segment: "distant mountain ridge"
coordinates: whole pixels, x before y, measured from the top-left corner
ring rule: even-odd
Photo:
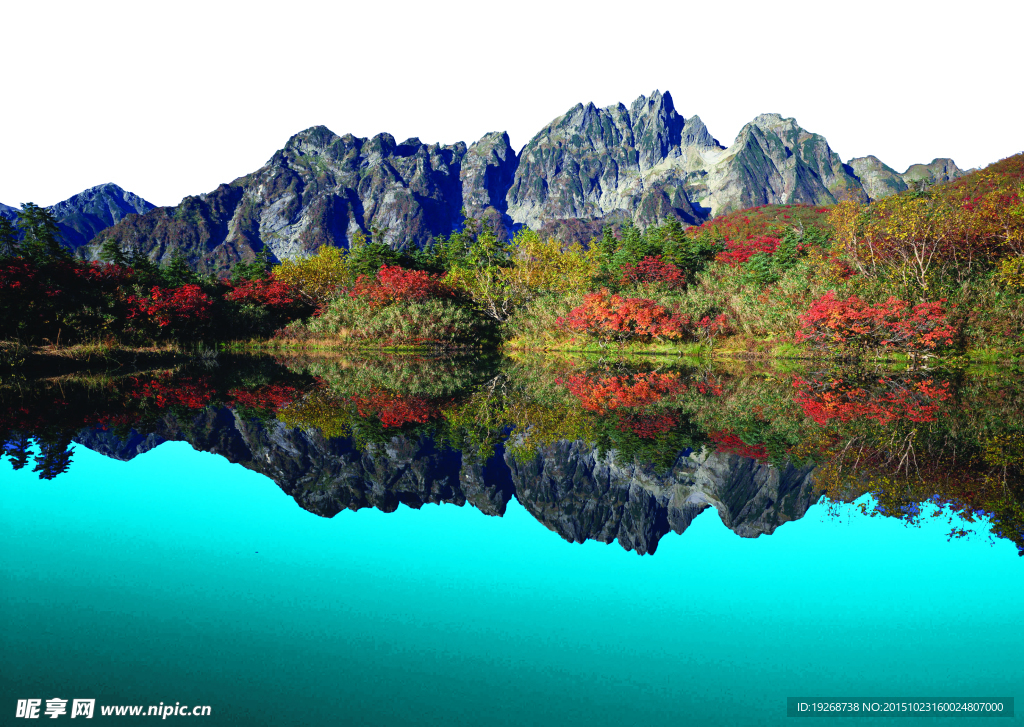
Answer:
[[[99,232],[116,224],[129,215],[144,213],[156,208],[151,203],[115,184],[108,183],[95,186],[47,208],[59,222],[64,242],[71,250],[76,250],[94,239]],[[16,220],[19,209],[0,204],[0,215]]]
[[[671,94],[656,91],[631,103],[604,107],[578,104],[546,125],[516,154],[504,132],[491,132],[472,144],[426,144],[414,137],[399,143],[386,132],[370,138],[338,135],[321,125],[295,134],[263,167],[207,194],[186,197],[180,205],[124,216],[81,253],[95,259],[102,241],[108,238],[136,247],[159,262],[181,253],[197,271],[221,272],[267,248],[278,260],[307,256],[323,245],[347,246],[355,233],[369,234],[395,248],[425,244],[434,237],[460,228],[464,217],[487,220],[506,232],[524,225],[535,229],[561,219],[599,223],[628,220],[642,227],[676,219],[692,225],[729,211],[767,204],[833,204],[844,199],[865,202],[915,186],[927,186],[963,175],[952,160],[941,158],[899,174],[873,156],[843,162],[822,135],[805,130],[792,118],[763,113],[744,126],[730,146],[722,146],[697,115],[686,118],[676,110]]]

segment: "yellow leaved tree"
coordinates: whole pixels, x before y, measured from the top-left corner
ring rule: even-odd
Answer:
[[[342,248],[324,245],[312,256],[302,259],[286,260],[274,268],[273,272],[276,277],[295,287],[304,300],[312,304],[318,312],[324,310],[328,303],[344,293],[349,280],[348,261],[348,251]]]
[[[567,294],[580,294],[590,289],[599,269],[598,251],[594,248],[586,250],[578,244],[565,246],[554,238],[543,239],[533,230],[523,230],[515,235],[511,247],[511,260],[503,263],[480,266],[456,266],[451,269],[445,279],[448,284],[463,292],[474,301],[486,315],[500,322],[506,321],[516,309],[534,298],[548,293]]]

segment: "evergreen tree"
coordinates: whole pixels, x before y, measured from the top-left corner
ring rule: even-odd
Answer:
[[[129,266],[128,257],[121,245],[118,241],[112,238],[107,238],[102,245],[99,254],[100,260],[112,264],[123,266]]]
[[[0,215],[0,258],[11,257],[15,255],[18,249],[17,232],[16,228],[9,218]]]
[[[270,255],[268,249],[264,248],[257,252],[253,261],[249,263],[244,262],[239,262],[232,268],[231,279],[233,283],[237,284],[245,280],[251,280],[262,279],[268,277],[270,273],[271,267]]]
[[[53,479],[57,476],[64,473],[69,469],[73,452],[71,445],[71,435],[62,433],[52,441],[38,440],[39,452],[35,457],[35,466],[32,471],[39,473],[40,479],[47,480]]]
[[[160,275],[164,283],[167,287],[174,288],[189,284],[198,284],[200,281],[200,276],[191,269],[185,257],[178,249],[173,255],[170,261],[160,269]]]
[[[60,260],[71,260],[71,254],[60,242],[62,235],[57,221],[49,210],[38,206],[32,203],[24,203],[18,215],[18,227],[24,232],[24,239],[21,246],[23,256],[37,263],[45,261]]]

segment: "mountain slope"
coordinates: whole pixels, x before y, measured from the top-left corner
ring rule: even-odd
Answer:
[[[427,145],[414,138],[399,143],[388,133],[368,139],[346,135],[340,137],[321,125],[298,133],[260,169],[206,195],[185,198],[177,208],[160,208],[138,218],[124,220],[99,236],[138,246],[154,260],[165,260],[180,252],[200,271],[220,272],[266,247],[278,260],[306,256],[323,245],[347,246],[355,233],[369,234],[395,248],[426,243],[433,237],[453,230],[462,222],[462,209],[472,216],[502,217],[504,195],[516,157],[505,134],[493,132],[468,148],[463,141],[453,145]],[[95,244],[87,253],[95,258],[98,248]]]
[[[155,209],[154,205],[136,195],[121,188],[117,184],[108,183],[95,186],[47,208],[58,221],[64,242],[70,249],[75,250],[87,244],[101,231],[132,215],[137,215]],[[16,220],[19,209],[0,204],[0,215]]]

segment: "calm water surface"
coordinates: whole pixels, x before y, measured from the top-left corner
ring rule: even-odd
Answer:
[[[18,698],[96,698],[98,705],[202,704],[213,708],[205,724],[500,725],[785,724],[786,697],[885,698],[1021,697],[1024,571],[1010,509],[982,486],[999,470],[1009,498],[1018,492],[1015,419],[1004,413],[1000,429],[972,409],[1008,397],[1006,383],[926,378],[925,392],[949,383],[951,394],[892,399],[891,391],[920,391],[921,377],[887,382],[875,401],[848,394],[841,404],[860,406],[861,417],[821,416],[821,402],[777,372],[577,368],[450,369],[431,361],[369,371],[378,363],[271,365],[222,362],[218,370],[74,382],[53,386],[31,381],[6,399],[7,458],[0,463],[1,708],[13,720]],[[939,435],[944,446],[978,446],[971,477],[918,467],[939,482],[930,498],[907,477],[898,486],[926,504],[910,507],[875,476],[887,462],[878,426],[893,440],[913,429],[919,460]],[[821,476],[850,437],[876,451],[849,476]],[[929,724],[972,724],[980,719],[928,719]],[[817,426],[828,435],[806,456]],[[864,417],[884,405],[901,416]]]

